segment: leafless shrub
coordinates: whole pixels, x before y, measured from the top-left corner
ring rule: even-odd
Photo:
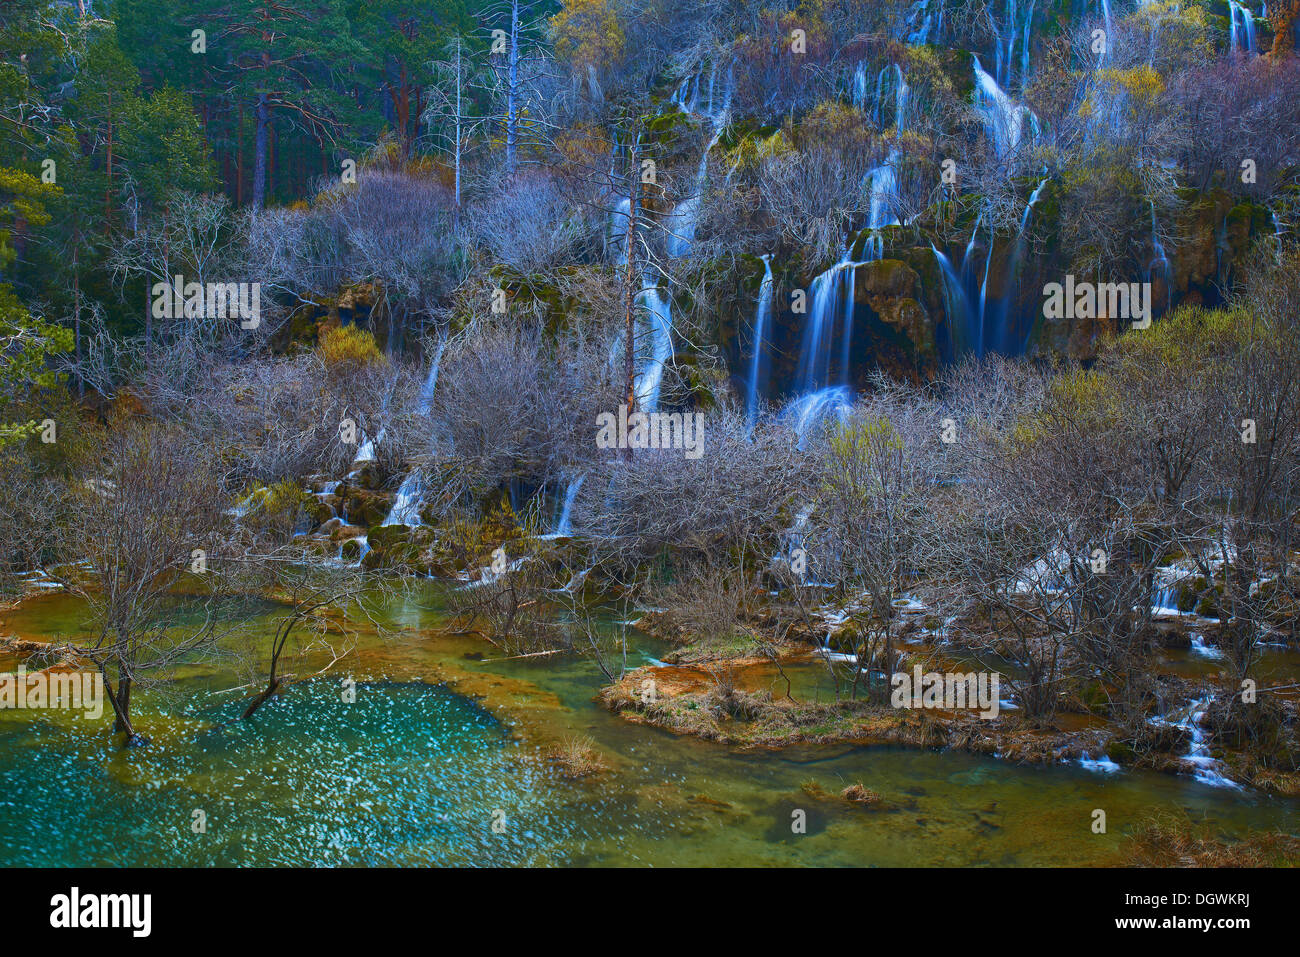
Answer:
[[[484,323],[453,339],[447,346],[429,416],[430,433],[423,443],[413,439],[413,451],[423,459],[433,493],[427,499],[449,505],[475,500],[513,480],[537,487],[579,474],[595,452],[596,416],[618,392],[602,345],[579,329],[548,342],[539,332]]]
[[[492,190],[471,209],[468,215],[470,232],[489,252],[494,261],[511,267],[525,274],[552,268],[570,262],[580,246],[598,227],[584,220],[581,206],[576,206],[551,176],[538,172],[526,172]]]
[[[614,451],[595,463],[575,503],[572,517],[575,531],[593,539],[601,560],[627,568],[672,549],[689,560],[714,561],[727,553],[746,568],[774,553],[781,532],[793,522],[792,511],[808,480],[793,433],[778,423],[759,423],[751,433],[741,415],[728,409],[705,414],[703,455],[689,460],[681,449],[637,450],[628,458]]]

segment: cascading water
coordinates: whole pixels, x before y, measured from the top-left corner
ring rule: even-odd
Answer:
[[[931,10],[931,0],[918,0],[910,9],[907,24],[906,42],[911,45],[924,45],[930,43],[932,31],[937,39],[942,35],[943,27],[944,4],[941,0],[936,4],[938,8],[937,17]]]
[[[648,325],[648,335],[650,344],[649,355],[636,378],[634,388],[638,409],[643,412],[652,412],[657,409],[664,368],[672,354],[672,321],[670,304],[647,272],[643,280],[643,287],[638,297],[644,308],[645,315],[644,324]]]
[[[393,506],[382,524],[415,526],[421,524],[419,509],[424,491],[423,478],[420,470],[417,466],[406,476],[398,490]],[[441,359],[446,349],[446,337],[440,339],[427,376],[419,395],[416,407],[417,414],[426,415],[430,411],[438,379]]]
[[[447,340],[443,336],[439,340],[428,374],[420,392],[416,407],[417,415],[427,415],[430,411],[438,379],[441,359],[445,351]]]
[[[762,257],[765,273],[759,289],[753,332],[752,356],[747,387],[746,408],[748,421],[752,425],[756,418],[760,396],[765,389],[768,372],[768,365],[765,347],[767,328],[771,315],[773,302],[774,282],[770,253]]]
[[[710,124],[713,133],[702,153],[690,195],[678,203],[669,215],[666,222],[667,232],[666,248],[669,256],[678,257],[688,254],[693,243],[699,208],[707,177],[709,154],[720,138],[726,127],[733,85],[730,66],[724,79],[722,103],[718,110],[714,109],[714,89],[717,67],[715,63],[709,80],[706,107],[702,114]],[[675,95],[672,101],[686,112],[694,115],[699,113],[699,74],[694,81],[695,91],[692,99],[685,101]]]
[[[1104,63],[1108,52],[1110,43],[1115,36],[1113,30],[1112,15],[1109,0],[1101,0],[1105,35],[1102,51],[1099,58],[1099,62]]]
[[[897,201],[897,180],[901,154],[894,146],[883,163],[868,174],[866,184],[870,195],[866,227],[870,235],[863,241],[863,259],[854,261],[851,248],[846,248],[840,260],[815,278],[810,286],[811,309],[805,328],[795,376],[795,397],[783,412],[801,437],[810,426],[831,414],[842,415],[852,406],[851,368],[857,268],[879,258],[884,253],[880,230],[899,221],[894,212]],[[891,64],[878,73],[874,117],[878,127],[885,124],[888,81],[893,85],[893,124],[896,135],[906,130],[909,87],[900,67]]]
[[[1240,785],[1226,777],[1218,769],[1218,761],[1209,753],[1208,738],[1202,725],[1202,721],[1211,701],[1210,697],[1203,697],[1192,702],[1182,719],[1173,725],[1189,733],[1188,752],[1181,757],[1194,767],[1194,778],[1201,783],[1213,786],[1239,789]]]
[[[1006,0],[1004,19],[1000,22],[995,14],[990,14],[995,31],[994,54],[996,83],[1003,88],[1011,88],[1015,76],[1017,59],[1016,48],[1018,41],[1022,47],[1019,59],[1019,87],[1023,90],[1028,81],[1029,69],[1030,37],[1036,1],[1032,0],[1023,10],[1018,7],[1017,0]]]
[[[631,208],[631,203],[629,197],[622,197],[611,212],[608,232],[606,238],[606,252],[612,258],[617,258],[623,255],[626,243],[627,223]]]
[[[1028,82],[1030,70],[1030,48],[1031,30],[1036,0],[1031,0],[1023,27],[1023,40],[1021,62],[1021,85],[1022,91]]]
[[[1010,320],[1011,305],[1019,298],[1019,273],[1033,210],[1049,180],[1045,175],[1030,195],[1021,218],[1016,241],[1006,265],[1007,284],[998,298],[990,297],[990,280],[995,249],[996,233],[991,223],[982,275],[976,284],[975,249],[983,214],[976,219],[959,271],[949,256],[932,245],[942,275],[944,300],[954,358],[969,353],[980,356],[991,350],[1007,353],[1023,351],[1032,328],[1031,323],[1022,336]]]
[[[993,335],[995,348],[1005,352],[1015,348],[1023,351],[1025,340],[1032,330],[1032,326],[1026,330],[1024,336],[1019,336],[1008,321],[1008,312],[1014,296],[1019,296],[1019,271],[1024,249],[1028,227],[1033,209],[1049,180],[1045,174],[1031,194],[1021,219],[1018,235],[1007,271],[1008,277],[1008,285],[993,317]]]
[[[586,477],[586,473],[582,473],[575,479],[569,482],[567,487],[555,533],[556,537],[567,536],[571,534],[571,514],[573,505]]]
[[[423,490],[418,468],[407,475],[400,487],[389,514],[382,524],[386,526],[397,525],[415,526],[421,524],[419,512]]]
[[[842,421],[851,409],[853,402],[852,390],[848,386],[838,385],[824,388],[798,397],[791,401],[783,411],[783,417],[791,424],[799,438],[799,446],[802,447],[804,438],[812,426],[833,416]]]
[[[946,312],[954,357],[970,351],[972,344],[972,333],[973,320],[970,298],[965,289],[961,278],[957,273],[949,257],[932,244],[931,246],[941,270],[943,281],[944,304]]]
[[[1235,51],[1239,48],[1248,54],[1257,52],[1254,17],[1245,5],[1234,0],[1230,0],[1229,4],[1230,20],[1230,50]]]
[[[873,169],[869,175],[870,202],[867,226],[869,230],[877,230],[898,220],[891,213],[897,202],[897,172],[902,158],[897,146],[892,146],[883,164]],[[887,73],[892,72],[894,80],[894,127],[897,135],[906,129],[906,111],[910,89],[899,66],[894,65],[881,71],[881,81]],[[883,125],[883,82],[878,81],[877,103],[875,112],[877,125]]]
[[[865,109],[867,94],[867,82],[865,64],[860,61],[856,66],[852,82],[851,101],[856,108]]]
[[[1159,241],[1154,201],[1151,206],[1153,258],[1148,267],[1147,276],[1147,282],[1153,281],[1158,267],[1164,284],[1166,293],[1166,310],[1171,305],[1172,295],[1172,268],[1163,246]]]
[[[975,80],[975,107],[982,115],[986,131],[994,147],[995,154],[1000,158],[1015,152],[1023,140],[1025,120],[1028,116],[1032,127],[1037,125],[1036,117],[1028,108],[1015,102],[988,72],[984,70],[978,57],[973,57]]]
[[[1013,49],[1016,37],[1016,0],[1006,0],[1006,19],[1004,24],[997,22],[996,16],[991,17],[997,31],[995,53],[995,66],[996,80],[999,86],[1009,87],[1012,77]]]
[[[699,164],[691,195],[676,205],[668,217],[666,246],[670,256],[679,257],[688,254],[693,244],[700,203],[707,176],[707,166],[709,153],[718,141],[725,126],[725,114],[715,124],[713,136],[703,151]]]
[[[820,390],[830,384],[832,345],[837,317],[841,314],[838,308],[840,291],[845,271],[857,265],[851,259],[850,251],[846,251],[840,261],[813,279],[810,289],[811,309],[804,333],[800,357],[796,372],[796,389],[801,396]],[[841,374],[847,379],[847,369],[842,369]]]

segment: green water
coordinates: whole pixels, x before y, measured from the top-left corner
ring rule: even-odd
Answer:
[[[165,694],[141,693],[136,703],[137,726],[153,740],[147,748],[121,749],[111,738],[108,714],[93,724],[69,713],[0,711],[0,865],[498,865],[1023,865],[1119,863],[1122,834],[1151,809],[1182,807],[1229,838],[1258,827],[1300,831],[1300,805],[1248,792],[1233,792],[1159,774],[1102,774],[1075,767],[1024,767],[959,753],[847,747],[741,752],[626,722],[591,701],[604,679],[589,661],[559,657],[506,661],[477,661],[492,648],[445,632],[433,591],[384,609],[398,635],[387,640],[363,634],[356,654],[325,677],[298,684],[246,722],[236,721],[244,694],[228,690],[245,682],[219,663],[195,664]],[[3,616],[0,632],[53,638],[80,630],[80,609],[65,596],[39,595]],[[546,744],[575,734],[590,737],[611,770],[578,782],[562,779],[545,756]],[[830,792],[859,781],[883,795],[889,807],[874,812],[811,798],[801,788],[812,780]],[[629,658],[634,665],[664,651],[642,635]],[[1106,811],[1107,834],[1092,833],[1093,809]],[[357,680],[355,704],[343,701],[343,676]],[[806,834],[791,832],[795,811],[806,814]],[[206,834],[191,829],[196,809],[206,814]],[[445,678],[484,698],[477,700],[446,686]],[[248,608],[253,625],[266,608]]]

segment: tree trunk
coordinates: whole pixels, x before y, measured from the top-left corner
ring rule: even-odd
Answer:
[[[239,108],[237,129],[236,134],[235,186],[236,206],[243,206],[243,189],[244,169],[243,146],[244,122],[244,106],[241,100]]]
[[[104,196],[104,209],[105,227],[106,233],[111,227],[111,196],[113,177],[113,145],[112,96],[111,90],[108,94],[108,114],[106,136],[106,182]]]
[[[395,114],[395,124],[399,131],[399,142],[402,158],[406,160],[410,155],[410,102],[411,92],[408,79],[406,66],[404,62],[400,68],[400,75],[398,91],[394,104]]]
[[[129,740],[137,737],[130,720],[130,701],[131,679],[119,664],[118,673],[118,685],[115,691],[109,679],[106,666],[101,664],[99,668],[103,681],[106,694],[115,716],[114,732],[125,732]]]
[[[268,95],[264,92],[259,95],[257,103],[252,205],[255,211],[259,211],[264,207],[266,192],[269,111]]]
[[[518,64],[519,60],[518,45],[519,17],[518,0],[512,0],[512,12],[510,46],[508,68],[506,145],[506,167],[508,173],[513,174],[516,160],[518,111]]]
[[[637,279],[636,272],[636,230],[639,213],[639,188],[640,182],[637,151],[634,145],[630,150],[630,167],[628,197],[629,205],[625,238],[625,250],[626,264],[624,281],[625,309],[624,375],[625,381],[624,403],[629,416],[635,411],[636,403],[634,370]],[[624,458],[631,460],[631,444],[624,451]]]
[[[276,677],[273,671],[267,686],[249,704],[242,716],[243,721],[250,718],[264,703],[281,691],[288,681],[283,678]]]
[[[461,164],[462,142],[462,74],[460,41],[457,39],[456,56],[456,107],[455,130],[455,157],[454,161],[455,195],[453,213],[453,231],[459,235],[461,204]]]
[[[1280,58],[1294,54],[1295,50],[1294,28],[1297,20],[1300,16],[1300,0],[1274,0],[1269,6],[1269,19],[1274,31],[1274,40],[1271,53],[1275,57]]]
[[[80,238],[79,231],[75,231],[73,238],[74,247],[72,264],[74,287],[74,356],[76,364],[76,378],[79,398],[84,398],[85,393],[81,365],[82,352],[80,315],[81,309],[81,299],[78,262],[79,258],[78,249]]]

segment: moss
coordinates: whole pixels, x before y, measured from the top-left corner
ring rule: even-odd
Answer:
[[[1179,611],[1190,612],[1196,608],[1198,597],[1207,587],[1206,578],[1197,576],[1196,579],[1181,581],[1176,590],[1176,605]]]
[[[1210,589],[1206,590],[1205,594],[1201,597],[1196,607],[1196,613],[1202,617],[1209,618],[1221,618],[1221,608],[1220,603],[1222,599],[1224,590],[1222,583],[1217,583]]]
[[[368,567],[394,567],[403,566],[415,569],[420,563],[420,549],[418,544],[412,540],[412,529],[404,525],[384,525],[374,527],[369,531],[368,540],[371,550],[366,557]]]
[[[1136,753],[1133,747],[1130,743],[1113,738],[1107,745],[1105,753],[1109,759],[1119,764],[1128,764],[1133,761]]]

